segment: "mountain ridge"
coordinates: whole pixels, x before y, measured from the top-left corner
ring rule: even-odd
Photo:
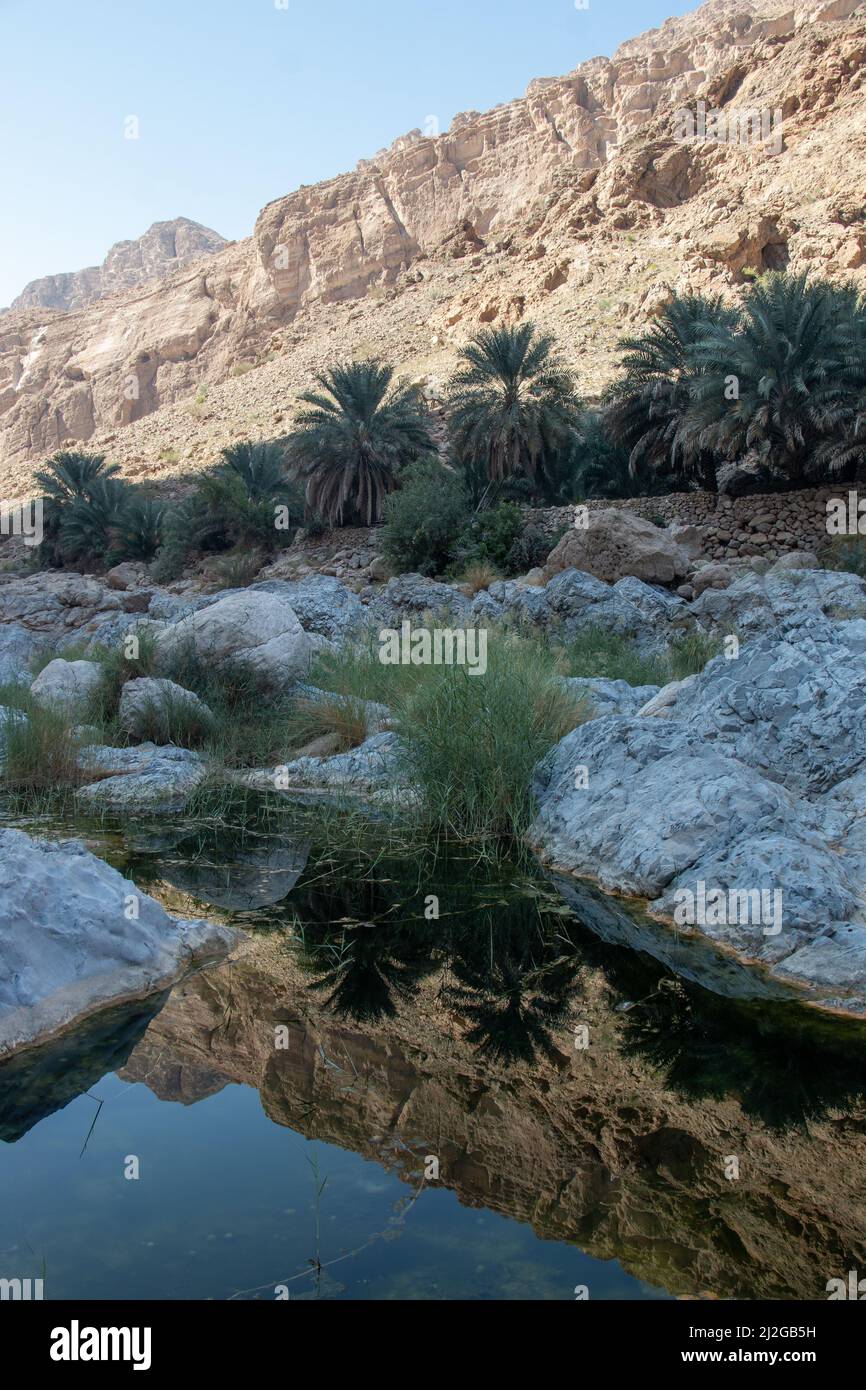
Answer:
[[[97,300],[164,276],[177,266],[202,256],[215,253],[229,244],[220,234],[188,218],[181,217],[170,220],[154,222],[139,238],[121,240],[112,245],[101,264],[70,272],[59,272],[30,281],[5,312],[30,308],[56,309],[64,312],[84,307]]]
[[[340,357],[381,354],[435,398],[453,367],[459,345],[482,326],[532,317],[557,335],[588,397],[600,392],[615,370],[617,337],[640,326],[677,291],[692,289],[739,297],[752,275],[783,266],[866,281],[866,8],[849,0],[792,5],[773,0],[714,0],[620,47],[612,59],[594,57],[562,78],[534,79],[523,96],[483,114],[461,113],[443,136],[411,132],[349,173],[274,200],[260,211],[252,236],[147,284],[67,313],[27,307],[0,317],[0,495],[18,495],[44,455],[75,441],[111,454],[129,476],[160,478],[204,466],[234,437],[285,433],[295,399],[314,374]],[[677,138],[673,117],[701,101],[730,115],[743,108],[782,114],[782,148]]]

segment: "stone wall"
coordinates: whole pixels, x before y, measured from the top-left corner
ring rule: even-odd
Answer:
[[[605,508],[625,509],[647,519],[664,523],[694,525],[701,534],[706,557],[720,560],[757,556],[772,558],[794,550],[817,551],[827,544],[826,503],[830,497],[847,497],[848,485],[840,485],[793,492],[735,498],[704,492],[694,492],[619,500],[593,499],[587,503],[590,511]],[[552,535],[571,525],[574,513],[573,507],[528,510],[527,520]]]

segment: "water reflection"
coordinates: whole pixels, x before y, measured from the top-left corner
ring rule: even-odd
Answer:
[[[317,846],[308,835],[212,825],[182,828],[167,841],[145,831],[103,842],[119,867],[177,912],[219,915],[251,928],[249,946],[237,960],[195,976],[152,1007],[66,1040],[62,1056],[0,1069],[2,1137],[15,1140],[109,1069],[144,1085],[163,1102],[193,1105],[235,1082],[255,1089],[272,1124],[375,1161],[417,1193],[430,1153],[440,1160],[441,1182],[465,1204],[529,1223],[543,1241],[574,1244],[597,1260],[617,1260],[636,1278],[678,1296],[821,1298],[827,1278],[866,1261],[866,1205],[861,1178],[866,1154],[866,1038],[856,1022],[826,1018],[783,1000],[723,997],[666,968],[653,956],[604,940],[585,926],[543,874],[480,864],[463,852],[419,857],[360,847],[338,851]],[[726,1165],[735,1156],[741,1177],[730,1181]]]

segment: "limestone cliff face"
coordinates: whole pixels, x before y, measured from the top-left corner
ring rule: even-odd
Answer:
[[[336,356],[383,353],[408,377],[427,380],[435,394],[461,343],[482,325],[530,316],[557,334],[588,395],[601,388],[614,368],[616,339],[641,324],[678,288],[742,292],[747,272],[788,265],[866,281],[866,8],[852,0],[710,0],[697,11],[623,45],[614,56],[585,62],[566,77],[533,81],[525,96],[484,114],[465,113],[441,136],[412,133],[344,176],[281,197],[261,211],[253,235],[156,282],[63,313],[29,305],[0,317],[0,496],[17,496],[44,455],[71,441],[88,441],[122,463],[131,475],[159,475],[166,456],[186,467],[206,464],[231,437],[283,428],[294,397]],[[730,116],[749,108],[772,116],[773,139],[762,144],[682,139],[677,113],[700,100]]]
[[[187,262],[217,252],[227,245],[226,240],[217,233],[187,218],[155,223],[138,239],[119,242],[112,246],[101,266],[46,276],[29,283],[13,302],[11,309],[45,308],[65,311],[82,308],[94,301],[149,281],[162,278]]]
[[[866,1262],[862,1185],[857,1182],[866,1150],[863,1107],[773,1129],[732,1097],[691,1099],[666,1083],[660,1068],[623,1046],[623,1016],[613,1013],[602,981],[592,973],[584,979],[579,1019],[590,1028],[590,1050],[577,1053],[565,1028],[551,1058],[509,1067],[483,1058],[466,1042],[459,1021],[436,1002],[437,979],[417,1003],[381,1025],[344,1022],[321,1008],[283,946],[259,938],[242,958],[181,985],[139,1043],[122,1075],[146,1083],[160,1098],[190,1104],[228,1083],[253,1085],[273,1122],[353,1150],[395,1169],[416,1188],[426,1153],[439,1156],[442,1180],[467,1206],[483,1206],[531,1224],[541,1238],[573,1241],[598,1259],[619,1259],[630,1273],[681,1297],[822,1299],[829,1279]],[[727,1180],[724,1161],[733,1154],[740,1160],[740,1181]],[[288,1048],[274,1049],[275,1025],[288,1026]]]

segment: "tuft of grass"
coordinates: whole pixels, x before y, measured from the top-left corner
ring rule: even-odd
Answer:
[[[356,643],[338,651],[321,653],[314,658],[309,677],[310,682],[319,688],[347,698],[359,701],[371,700],[393,707],[396,699],[402,694],[415,688],[425,677],[424,667],[385,665],[379,659],[380,646],[378,632],[372,631],[358,639]],[[422,627],[419,619],[415,627]]]
[[[130,680],[157,675],[157,651],[155,637],[145,629],[134,634],[137,642],[137,656],[129,656],[123,638],[116,647],[96,647],[89,655],[89,659],[98,662],[102,669],[101,680],[92,698],[88,712],[88,721],[97,724],[108,724],[116,717],[123,686]]]
[[[89,660],[95,659],[88,649],[87,641],[68,644],[62,647],[58,644],[53,643],[43,647],[35,654],[30,663],[31,678],[35,679],[53,660],[60,659],[68,661]]]
[[[3,790],[27,794],[80,784],[83,777],[76,765],[78,743],[68,718],[57,710],[38,706],[28,692],[27,697],[20,696],[16,707],[28,717],[22,720],[5,717],[3,723],[4,754],[2,772]]]
[[[668,663],[662,657],[642,656],[633,643],[624,637],[598,629],[588,629],[577,637],[565,644],[562,651],[562,674],[573,677],[621,679],[634,686],[666,684],[670,678]]]
[[[301,698],[297,700],[287,718],[286,731],[290,746],[299,749],[319,738],[333,736],[337,742],[333,753],[345,752],[362,744],[367,736],[367,725],[366,712],[361,701],[351,698],[335,697],[329,700],[323,701]]]
[[[587,716],[584,708],[559,682],[554,655],[541,644],[497,633],[489,643],[486,674],[473,676],[466,667],[421,668],[425,678],[412,689],[405,689],[395,708],[396,726],[406,746],[410,777],[422,790],[429,820],[435,829],[449,837],[517,841],[531,820],[534,809],[530,786],[533,768],[542,756]]]
[[[695,631],[676,640],[671,645],[669,651],[669,679],[674,680],[681,680],[691,675],[700,673],[711,659],[719,655],[722,649],[722,642],[718,637],[699,631]]]
[[[142,709],[138,722],[137,741],[187,748],[199,748],[206,744],[214,730],[214,720],[204,712],[197,709],[188,702],[170,695],[157,701],[151,701]]]
[[[245,549],[239,549],[220,559],[214,566],[214,582],[213,586],[215,590],[244,588],[251,584],[259,573],[266,560],[260,551]]]
[[[468,565],[459,581],[469,592],[473,597],[479,593],[488,589],[491,584],[502,578],[494,566],[484,560]]]
[[[856,574],[862,578],[866,578],[866,539],[859,537],[835,537],[825,545],[820,557],[825,569]]]

